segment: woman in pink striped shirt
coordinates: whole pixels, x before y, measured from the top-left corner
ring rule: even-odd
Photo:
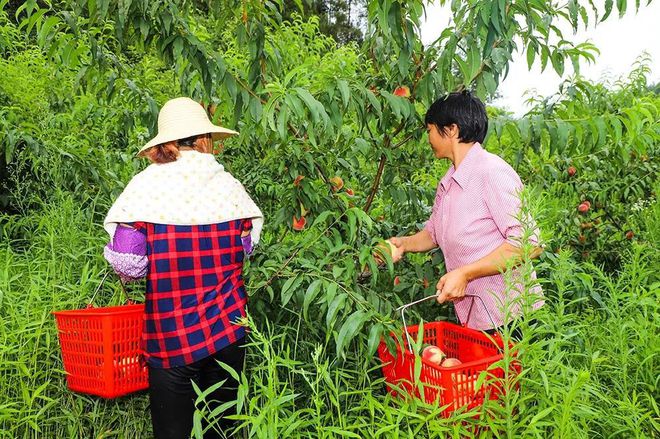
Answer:
[[[439,183],[431,215],[423,230],[411,236],[390,238],[394,262],[399,261],[406,252],[425,252],[440,246],[444,256],[447,273],[437,282],[437,299],[438,303],[453,302],[458,319],[469,327],[490,332],[498,329],[523,312],[523,301],[535,309],[543,305],[543,296],[539,284],[525,290],[521,282],[516,282],[517,268],[512,270],[513,285],[503,274],[507,267],[520,260],[522,255],[521,242],[524,227],[520,220],[522,182],[513,168],[498,156],[484,150],[481,145],[486,135],[488,122],[485,106],[478,98],[466,91],[450,94],[434,102],[426,113],[425,119],[431,147],[436,158],[451,160],[452,165]],[[532,223],[535,232],[529,240],[534,244],[533,258],[542,252],[538,245],[538,232]],[[482,299],[474,301],[474,295]]]

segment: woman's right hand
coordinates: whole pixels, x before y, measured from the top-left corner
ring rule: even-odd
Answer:
[[[392,237],[386,241],[390,244],[390,249],[393,262],[395,263],[402,259],[405,253],[404,244],[404,237]]]
[[[377,246],[377,251],[374,252],[373,255],[377,262],[379,266],[385,266],[385,261],[382,256],[386,253],[389,253],[394,263],[398,262],[402,257],[404,253],[401,243],[401,238],[394,237],[384,241],[384,243],[379,243]]]

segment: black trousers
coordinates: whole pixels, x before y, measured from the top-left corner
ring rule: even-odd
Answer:
[[[206,397],[206,403],[213,408],[237,398],[238,383],[215,361],[218,360],[228,365],[240,374],[243,369],[245,356],[244,339],[241,339],[211,356],[187,366],[163,369],[149,367],[149,387],[150,407],[154,435],[155,439],[187,439],[191,437],[196,396],[192,383],[193,381],[202,391],[221,381],[225,380],[224,384],[210,395]],[[206,433],[204,438],[221,438],[228,437],[231,430],[235,425],[234,421],[228,420],[223,417],[215,424],[216,428]],[[235,407],[224,412],[224,415],[235,414]]]

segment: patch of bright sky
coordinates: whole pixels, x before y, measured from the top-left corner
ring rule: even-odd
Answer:
[[[589,41],[596,45],[600,51],[595,63],[589,65],[585,59],[581,61],[580,73],[584,78],[595,81],[602,80],[614,80],[626,75],[631,71],[636,60],[645,52],[651,57],[649,83],[660,83],[660,1],[656,0],[646,7],[646,1],[642,0],[639,11],[636,13],[633,0],[628,2],[628,9],[622,18],[618,18],[618,11],[614,10],[608,19],[594,27],[592,19],[587,30],[582,25],[574,36],[570,27],[562,28],[565,39],[577,43]],[[561,82],[573,74],[571,63],[567,60],[563,78],[559,77],[549,64],[542,73],[538,59],[528,72],[525,53],[514,53],[508,75],[498,87],[499,97],[493,104],[507,109],[517,116],[523,115],[530,108],[526,102],[530,93],[544,97],[556,93]],[[451,23],[452,17],[449,5],[440,6],[437,2],[427,7],[427,17],[421,28],[423,43],[428,44],[438,37],[444,28]]]

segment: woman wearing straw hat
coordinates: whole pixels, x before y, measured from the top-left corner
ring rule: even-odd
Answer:
[[[258,242],[263,223],[263,216],[240,182],[225,171],[212,155],[213,141],[239,133],[211,123],[204,109],[192,99],[182,97],[168,101],[161,109],[158,120],[158,134],[139,151],[139,155],[147,158],[153,163],[133,178],[112,206],[103,224],[112,239],[104,250],[105,257],[125,281],[146,277],[145,313],[142,345],[149,372],[149,390],[154,437],[178,439],[190,437],[196,396],[192,382],[203,390],[225,381],[205,399],[213,408],[236,399],[238,383],[219,365],[218,360],[241,372],[244,361],[243,341],[246,328],[237,322],[245,316],[246,294],[242,276],[243,260]],[[213,430],[215,435],[227,434],[233,423],[223,417]],[[224,415],[236,412],[229,408]]]

